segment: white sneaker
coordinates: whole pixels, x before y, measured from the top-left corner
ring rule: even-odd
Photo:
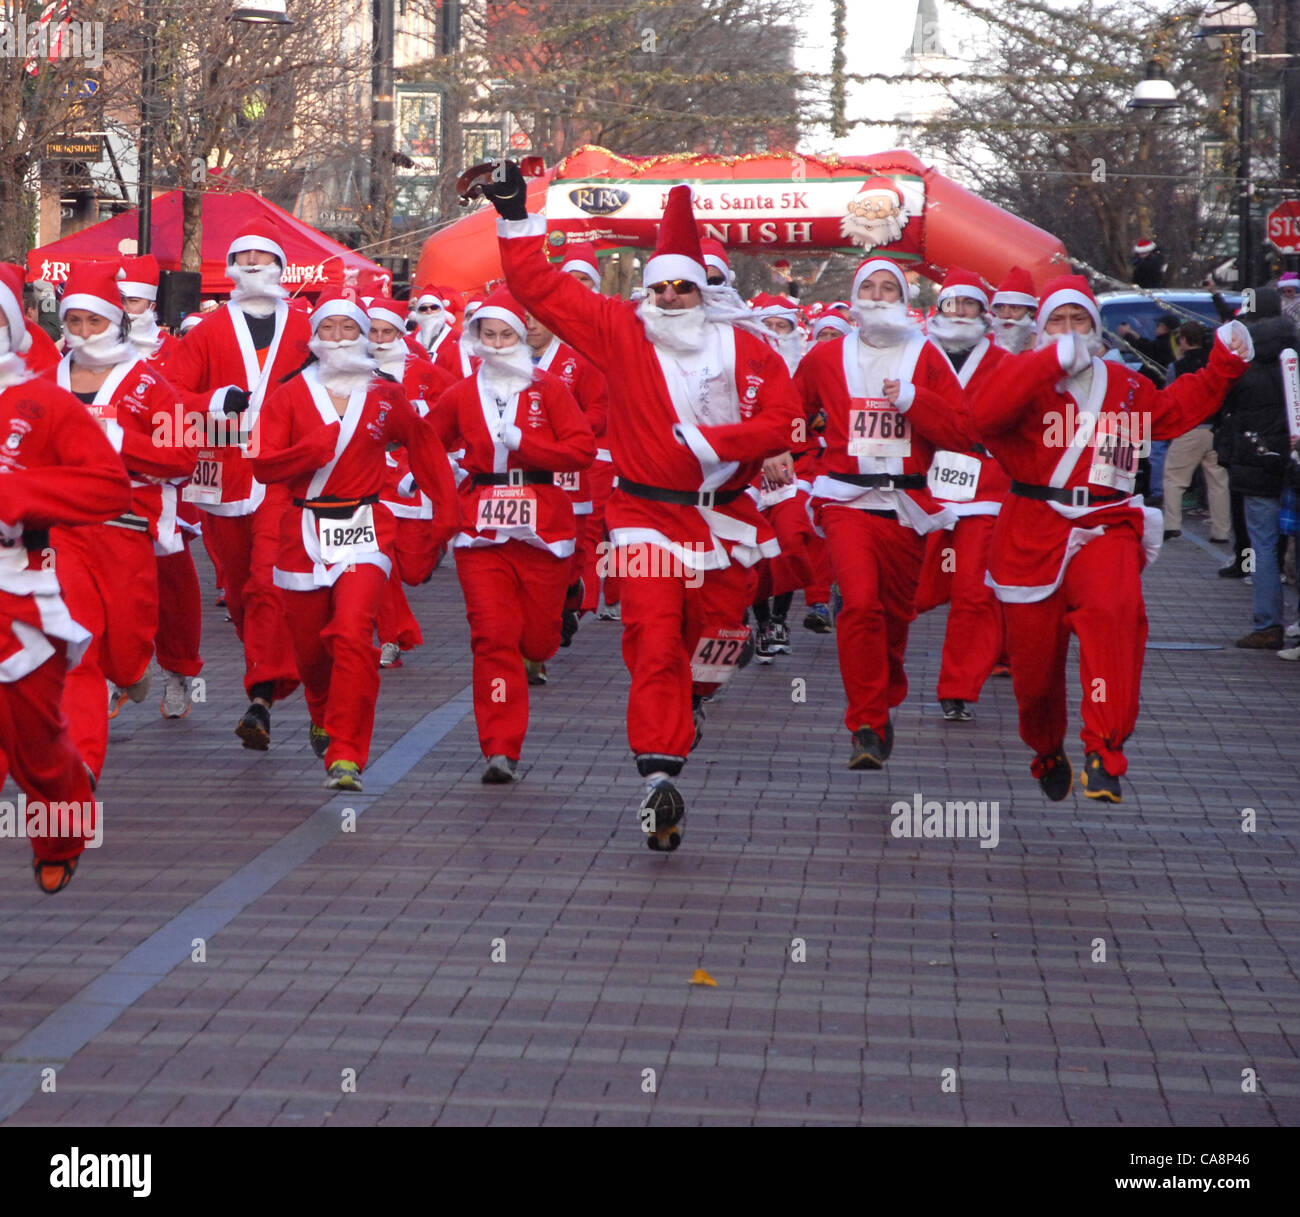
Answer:
[[[188,685],[188,677],[164,670],[164,685],[161,712],[164,717],[172,719],[182,718],[187,715],[191,707]]]
[[[1288,661],[1296,661],[1300,660],[1300,646],[1296,646],[1288,649],[1284,649],[1277,652],[1278,658]]]
[[[618,605],[611,606],[602,604],[598,609],[597,616],[597,620],[608,621],[621,621],[621,616]]]
[[[1300,621],[1286,626],[1284,632],[1285,639],[1294,639],[1300,642]]]
[[[395,642],[382,643],[381,650],[380,667],[386,669],[401,666],[401,652],[400,645]]]

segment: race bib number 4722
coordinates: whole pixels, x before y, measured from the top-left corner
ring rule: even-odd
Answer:
[[[531,532],[535,530],[537,518],[537,492],[531,487],[493,486],[490,494],[483,495],[478,502],[476,528],[480,531],[494,529],[516,529]]]
[[[720,628],[706,633],[701,636],[691,657],[691,678],[694,683],[721,683],[730,679],[743,652],[750,633],[748,626],[732,629]]]
[[[855,398],[850,401],[847,455],[857,457],[906,457],[911,455],[911,428],[907,416],[900,412],[885,398]]]

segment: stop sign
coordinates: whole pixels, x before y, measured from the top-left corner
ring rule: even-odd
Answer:
[[[1290,200],[1280,204],[1269,213],[1267,219],[1267,238],[1282,254],[1300,254],[1300,200]]]

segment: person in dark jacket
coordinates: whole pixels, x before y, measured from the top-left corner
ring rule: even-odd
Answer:
[[[1164,540],[1181,536],[1182,498],[1199,466],[1205,477],[1211,518],[1210,541],[1227,542],[1230,523],[1228,475],[1219,464],[1213,444],[1213,429],[1219,420],[1216,414],[1169,443],[1164,465],[1163,492]],[[1180,376],[1197,372],[1207,364],[1213,333],[1201,323],[1189,320],[1175,331],[1179,356],[1170,367],[1169,382]]]
[[[1239,648],[1281,650],[1284,644],[1282,584],[1278,560],[1280,498],[1291,445],[1278,356],[1284,349],[1300,347],[1300,334],[1289,318],[1281,314],[1279,293],[1270,287],[1256,290],[1254,312],[1245,318],[1255,346],[1255,358],[1247,372],[1235,383],[1225,398],[1215,445],[1221,464],[1228,469],[1231,488],[1244,496],[1245,516],[1253,553],[1253,630],[1235,643]]]

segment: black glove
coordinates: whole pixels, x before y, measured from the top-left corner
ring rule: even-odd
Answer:
[[[239,415],[246,411],[250,403],[250,394],[246,390],[230,387],[226,391],[223,401],[223,410],[226,415]]]
[[[526,192],[526,183],[520,168],[516,162],[505,160],[494,168],[491,180],[482,185],[482,194],[490,200],[502,218],[509,220],[527,219]]]

